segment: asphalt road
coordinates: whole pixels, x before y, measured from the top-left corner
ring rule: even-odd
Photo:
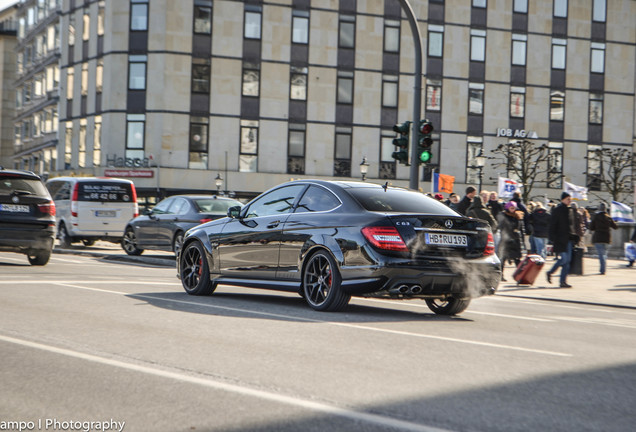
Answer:
[[[74,426],[106,421],[116,431],[116,422],[125,422],[125,431],[440,431],[633,431],[636,420],[636,310],[502,297],[477,298],[463,315],[453,318],[436,316],[421,301],[399,302],[357,299],[342,313],[315,313],[295,294],[221,286],[211,297],[186,296],[172,268],[101,260],[93,257],[55,254],[46,267],[31,267],[22,255],[0,253],[0,431],[20,421],[36,430],[70,430]]]

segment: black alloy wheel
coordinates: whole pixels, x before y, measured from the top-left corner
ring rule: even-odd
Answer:
[[[136,241],[136,235],[132,227],[127,227],[121,242],[122,247],[127,254],[133,256],[137,256],[142,254],[144,250],[137,248]]]
[[[178,231],[175,235],[174,237],[173,244],[172,248],[175,255],[177,257],[182,248],[183,244],[184,234],[182,231]]]
[[[60,245],[63,248],[67,248],[71,247],[71,238],[66,228],[64,223],[61,223],[59,227],[58,233],[58,237]]]
[[[210,295],[215,289],[217,285],[210,280],[209,268],[203,247],[199,242],[195,241],[188,244],[182,252],[180,256],[180,277],[184,288],[187,293],[191,295]]]
[[[310,256],[308,261],[303,270],[303,286],[304,298],[312,309],[319,311],[328,311],[333,312],[341,310],[347,305],[350,299],[350,295],[345,293],[341,287],[341,277],[334,260],[329,253],[321,250]]]
[[[83,239],[82,242],[85,247],[89,247],[95,244],[95,240],[89,239]]]
[[[30,264],[33,265],[42,266],[47,264],[50,258],[51,254],[51,250],[40,250],[33,253],[28,254],[27,256]]]
[[[470,303],[471,299],[461,299],[453,297],[445,299],[426,299],[427,306],[436,314],[443,315],[455,315],[460,313],[466,310]]]

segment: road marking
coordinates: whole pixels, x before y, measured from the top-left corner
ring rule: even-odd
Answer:
[[[73,288],[119,295],[132,296],[138,298],[164,301],[190,305],[231,311],[272,317],[279,319],[291,319],[320,324],[325,324],[338,327],[351,328],[362,330],[413,337],[474,345],[492,348],[506,349],[510,350],[563,357],[572,357],[572,354],[508,345],[470,340],[426,334],[380,328],[348,323],[341,323],[267,312],[258,311],[247,309],[216,305],[197,302],[180,300],[142,294],[120,292],[116,291],[81,286],[79,285],[56,282],[55,285],[63,286]]]
[[[591,307],[596,312],[609,313],[613,315],[618,314],[636,315],[636,313],[632,310],[624,308],[613,308],[607,305],[598,304],[589,304],[585,307],[551,301],[529,298],[516,297],[504,295],[495,295],[488,298],[494,301],[505,302],[516,302],[535,305],[539,305],[543,307],[547,307],[567,309],[578,310],[589,312]]]
[[[397,429],[421,432],[450,432],[447,430],[406,421],[378,414],[373,414],[293,396],[276,393],[228,383],[217,380],[178,373],[146,366],[98,356],[21,339],[0,335],[0,340],[9,343],[53,353],[91,362],[155,376],[174,380],[247,396],[337,416],[344,417],[349,419]]]

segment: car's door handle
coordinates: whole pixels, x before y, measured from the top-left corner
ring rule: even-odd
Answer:
[[[277,220],[277,221],[272,222],[267,225],[267,228],[273,228],[277,227],[280,223],[281,222]]]

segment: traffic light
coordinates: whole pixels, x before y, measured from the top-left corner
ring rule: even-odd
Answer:
[[[408,165],[408,156],[409,138],[411,121],[406,121],[403,123],[394,125],[392,129],[400,135],[397,138],[393,139],[393,145],[397,147],[396,151],[392,153],[392,158],[400,163]]]
[[[429,120],[425,119],[420,121],[418,131],[419,131],[418,142],[417,154],[419,163],[425,164],[431,161],[432,155],[431,148],[433,144],[432,133],[434,129],[432,124]]]

